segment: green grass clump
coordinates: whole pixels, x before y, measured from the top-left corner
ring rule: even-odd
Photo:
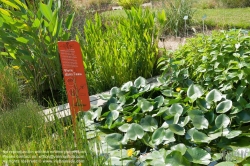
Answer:
[[[250,27],[250,23],[249,19],[250,15],[250,8],[239,8],[229,9],[217,8],[215,9],[197,9],[195,13],[194,14],[194,20],[202,25],[202,16],[206,14],[207,16],[207,18],[205,20],[205,25],[211,28],[218,28],[222,29],[233,28],[238,28],[249,29]]]

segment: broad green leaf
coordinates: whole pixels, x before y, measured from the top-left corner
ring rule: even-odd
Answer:
[[[130,81],[122,85],[121,90],[127,92],[129,91],[131,86],[133,86],[133,85],[132,81]]]
[[[155,131],[152,135],[152,142],[157,145],[161,144],[165,137],[165,129],[161,127],[162,128],[159,128],[156,130]]]
[[[40,10],[45,17],[48,21],[52,21],[53,16],[51,8],[47,5],[46,5],[41,2],[40,3]]]
[[[185,133],[185,129],[179,125],[177,124],[170,124],[169,127],[170,130],[174,133],[178,135],[184,135]]]
[[[146,117],[141,119],[140,124],[143,128],[145,132],[146,131],[152,132],[158,128],[158,123],[156,119],[152,117],[147,115]]]
[[[171,147],[171,150],[175,150],[181,152],[182,155],[184,155],[187,149],[187,146],[186,148],[185,144],[180,143],[180,144],[175,145]]]
[[[187,148],[186,154],[184,155],[190,162],[200,164],[208,165],[210,163],[211,155],[206,151],[198,147],[193,147],[195,148]]]
[[[147,82],[145,78],[141,77],[138,77],[134,82],[135,87],[139,88],[144,87],[146,86],[146,82]]]
[[[118,104],[116,103],[111,103],[109,106],[109,110],[111,111],[115,110],[120,112],[121,111],[124,109]]]
[[[232,162],[224,161],[226,162],[222,162],[215,165],[216,166],[234,166],[236,165]]]
[[[127,137],[132,140],[142,139],[141,138],[143,137],[144,133],[144,131],[141,125],[139,125],[134,123],[132,124],[131,124],[126,134],[127,134]]]
[[[193,100],[191,101],[194,101],[198,98],[202,96],[204,93],[204,92],[203,88],[199,85],[192,84],[191,87],[190,85],[187,91],[187,96],[191,99]]]
[[[23,37],[19,37],[15,39],[20,42],[25,44],[29,42],[29,39]]]
[[[216,110],[216,112],[219,113],[224,113],[230,110],[232,106],[232,101],[230,100],[226,100],[221,102],[217,105]]]
[[[172,97],[174,92],[173,90],[164,90],[162,91],[161,91],[164,96],[168,97]]]
[[[239,130],[233,130],[229,132],[230,133],[226,135],[226,138],[230,139],[234,138],[238,136],[243,132]]]
[[[216,89],[214,89],[210,91],[206,96],[206,101],[210,103],[212,102],[216,102],[221,100],[222,99],[222,95],[221,92]]]
[[[217,128],[222,128],[220,127],[225,128],[230,124],[230,119],[227,115],[223,114],[220,114],[222,115],[217,116],[215,120],[215,124]]]
[[[179,104],[175,103],[176,104],[171,104],[173,105],[169,108],[170,109],[166,111],[171,115],[174,115],[178,113],[179,114],[181,115],[183,111],[183,107]]]
[[[161,107],[164,102],[164,97],[160,95],[160,96],[157,97],[153,100],[157,103],[154,104],[155,108],[157,108]]]
[[[165,160],[166,166],[186,166],[190,165],[190,162],[181,154],[182,153],[178,151],[174,151],[172,152],[166,156]]]
[[[117,133],[111,133],[113,134],[108,134],[105,139],[105,140],[109,146],[110,146],[117,149],[118,148],[120,148],[121,142],[123,138],[123,136],[121,134]]]
[[[126,123],[122,125],[123,126],[118,127],[119,130],[123,132],[127,132],[131,124]]]
[[[141,100],[138,102],[138,106],[142,109],[143,112],[151,112],[153,109],[154,108],[152,104],[148,101],[144,99],[145,100]]]
[[[189,116],[192,121],[192,125],[193,124],[195,128],[200,129],[207,129],[209,124],[207,119],[204,116],[202,111],[200,110],[199,110],[195,109],[197,110],[192,110],[188,112]]]
[[[190,117],[188,116],[187,115],[184,119],[183,117],[181,118],[180,119],[179,125],[183,127],[187,124],[188,124],[189,120],[190,122]]]
[[[116,87],[112,87],[114,88],[111,88],[110,93],[112,95],[116,95],[120,93],[120,88]]]
[[[194,142],[199,143],[209,143],[210,142],[210,138],[205,134],[196,130],[197,131],[193,131],[193,133],[192,138]]]

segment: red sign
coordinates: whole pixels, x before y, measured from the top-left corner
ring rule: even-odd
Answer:
[[[75,41],[69,41],[63,42],[59,41],[58,44],[62,68],[66,87],[67,95],[70,107],[72,117],[74,118],[76,114],[80,111],[88,111],[90,108],[90,103],[87,84],[84,68],[83,64],[82,55],[79,43]]]

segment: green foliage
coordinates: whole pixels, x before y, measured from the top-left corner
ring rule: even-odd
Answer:
[[[95,21],[88,20],[84,28],[84,35],[85,39],[81,43],[83,56],[90,94],[94,94],[98,92],[102,92],[114,86],[121,86],[124,82],[135,79],[139,74],[147,78],[152,77],[155,67],[158,51],[158,43],[157,38],[158,30],[155,24],[155,15],[148,10],[134,9],[126,12],[127,17],[122,19],[117,22],[112,22],[112,21],[102,24],[100,15],[95,15]]]
[[[40,2],[36,11],[34,12],[27,7],[26,4],[18,1],[0,1],[9,7],[2,8],[0,18],[2,24],[0,24],[0,43],[1,56],[5,56],[10,59],[10,65],[19,67],[22,75],[20,78],[26,82],[30,91],[36,93],[36,97],[39,98],[42,93],[47,90],[51,91],[61,89],[63,81],[59,56],[58,57],[57,40],[70,40],[70,35],[69,31],[71,27],[74,14],[69,14],[66,20],[59,18],[60,13],[61,1],[55,2],[51,0],[46,4]]]
[[[220,0],[223,6],[229,8],[239,8],[246,7],[250,7],[250,1],[248,0]]]
[[[144,1],[145,0],[118,0],[118,4],[122,6],[124,9],[139,8],[142,4]]]
[[[184,17],[187,16],[188,16],[188,18],[186,22],[187,25],[190,25],[194,12],[194,11],[192,8],[192,1],[182,0],[169,0],[171,1],[167,1],[164,8],[166,15],[166,21],[164,29],[166,35],[173,35],[178,36],[185,35],[185,22]]]
[[[106,139],[107,144],[116,149],[125,148],[123,149],[135,148],[135,153],[138,151],[143,152],[143,149],[148,149],[144,152],[149,153],[145,156],[138,156],[138,160],[134,161],[133,157],[129,158],[121,158],[124,160],[131,160],[132,163],[153,165],[162,162],[166,164],[172,163],[174,165],[185,165],[196,164],[207,165],[212,162],[217,162],[224,161],[231,157],[235,157],[232,150],[227,151],[231,153],[227,158],[220,152],[226,149],[231,149],[235,150],[243,148],[240,145],[236,146],[235,141],[246,139],[244,136],[249,135],[248,129],[244,130],[250,122],[246,111],[244,111],[244,117],[239,113],[235,113],[232,101],[216,89],[206,90],[198,84],[192,84],[187,87],[176,88],[176,84],[171,81],[162,81],[158,87],[153,84],[148,84],[143,77],[139,77],[133,82],[127,82],[121,88],[115,87],[110,90],[110,95],[107,99],[107,105],[102,109],[98,107],[84,114],[83,119],[90,124],[95,120],[100,122],[99,129],[107,134]],[[239,155],[237,160],[232,160],[233,163],[241,163],[249,156]],[[249,149],[250,142],[248,141],[244,148],[246,155]],[[216,159],[212,156],[218,155]],[[153,158],[157,153],[158,157]]]
[[[9,67],[3,62],[2,61],[0,57],[0,59],[0,99],[0,112],[14,107],[21,101],[21,91],[19,88],[18,80],[16,78],[15,74],[14,69],[13,69]]]

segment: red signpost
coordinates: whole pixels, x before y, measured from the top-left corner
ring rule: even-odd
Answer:
[[[73,125],[75,125],[75,121],[76,115],[79,111],[88,111],[90,108],[90,103],[87,84],[84,68],[83,64],[82,55],[79,43],[75,41],[67,41],[65,42],[59,41],[58,44],[61,62],[66,88],[68,100],[70,107],[71,114],[73,122]]]

